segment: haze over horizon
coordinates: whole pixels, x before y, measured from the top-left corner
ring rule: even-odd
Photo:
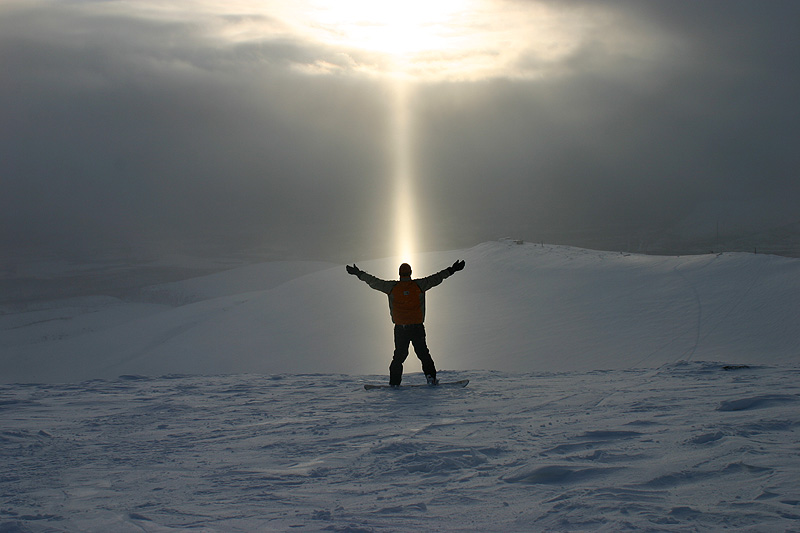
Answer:
[[[800,37],[796,29],[800,6],[797,2],[665,2],[521,0],[409,3],[390,12],[366,2],[219,2],[204,0],[155,2],[15,0],[0,5],[0,121],[0,243],[6,251],[27,246],[89,255],[107,248],[260,248],[281,256],[342,261],[391,256],[399,249],[399,226],[412,227],[416,250],[455,249],[502,237],[647,250],[654,232],[703,244],[783,227],[797,240],[800,202],[800,102]],[[408,199],[398,192],[397,80],[411,88],[402,107],[407,126]],[[407,209],[408,224],[399,222],[401,209]]]

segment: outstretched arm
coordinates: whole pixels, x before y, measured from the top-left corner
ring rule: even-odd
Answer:
[[[456,272],[463,270],[465,266],[465,262],[462,260],[458,260],[452,265],[430,276],[417,280],[417,282],[422,290],[425,291],[438,285],[445,279],[451,276]]]
[[[387,281],[376,277],[360,269],[354,264],[352,266],[347,264],[346,269],[349,274],[354,275],[360,280],[368,284],[371,288],[388,294],[397,282],[395,281]]]

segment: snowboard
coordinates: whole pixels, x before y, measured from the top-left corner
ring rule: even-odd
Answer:
[[[426,383],[417,384],[399,385],[400,389],[425,387],[428,388],[437,388],[441,387],[450,388],[455,388],[464,387],[469,383],[468,379],[451,382],[441,382],[436,385],[429,385]],[[366,390],[379,389],[391,389],[392,387],[387,384],[365,384],[364,387]]]

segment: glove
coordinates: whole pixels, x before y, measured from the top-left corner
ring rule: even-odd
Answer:
[[[465,261],[461,260],[457,260],[454,264],[447,269],[451,275],[455,273],[456,272],[463,270],[465,266]]]
[[[352,275],[359,276],[359,275],[362,271],[354,264],[352,266],[348,265],[346,267],[347,272]]]

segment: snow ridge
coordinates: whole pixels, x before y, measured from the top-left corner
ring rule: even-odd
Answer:
[[[415,260],[415,274],[432,273],[463,257],[468,267],[428,293],[428,342],[438,367],[452,370],[487,369],[517,372],[655,367],[682,360],[716,360],[734,364],[796,364],[800,355],[800,259],[737,253],[679,257],[635,255],[503,241],[486,243],[467,250],[426,254]],[[383,374],[391,356],[391,328],[385,298],[346,274],[343,267],[317,263],[278,263],[246,267],[201,278],[143,289],[131,300],[103,297],[63,300],[0,315],[0,382],[69,382],[131,374],[310,373]],[[396,259],[360,262],[359,266],[385,279],[396,276]]]

